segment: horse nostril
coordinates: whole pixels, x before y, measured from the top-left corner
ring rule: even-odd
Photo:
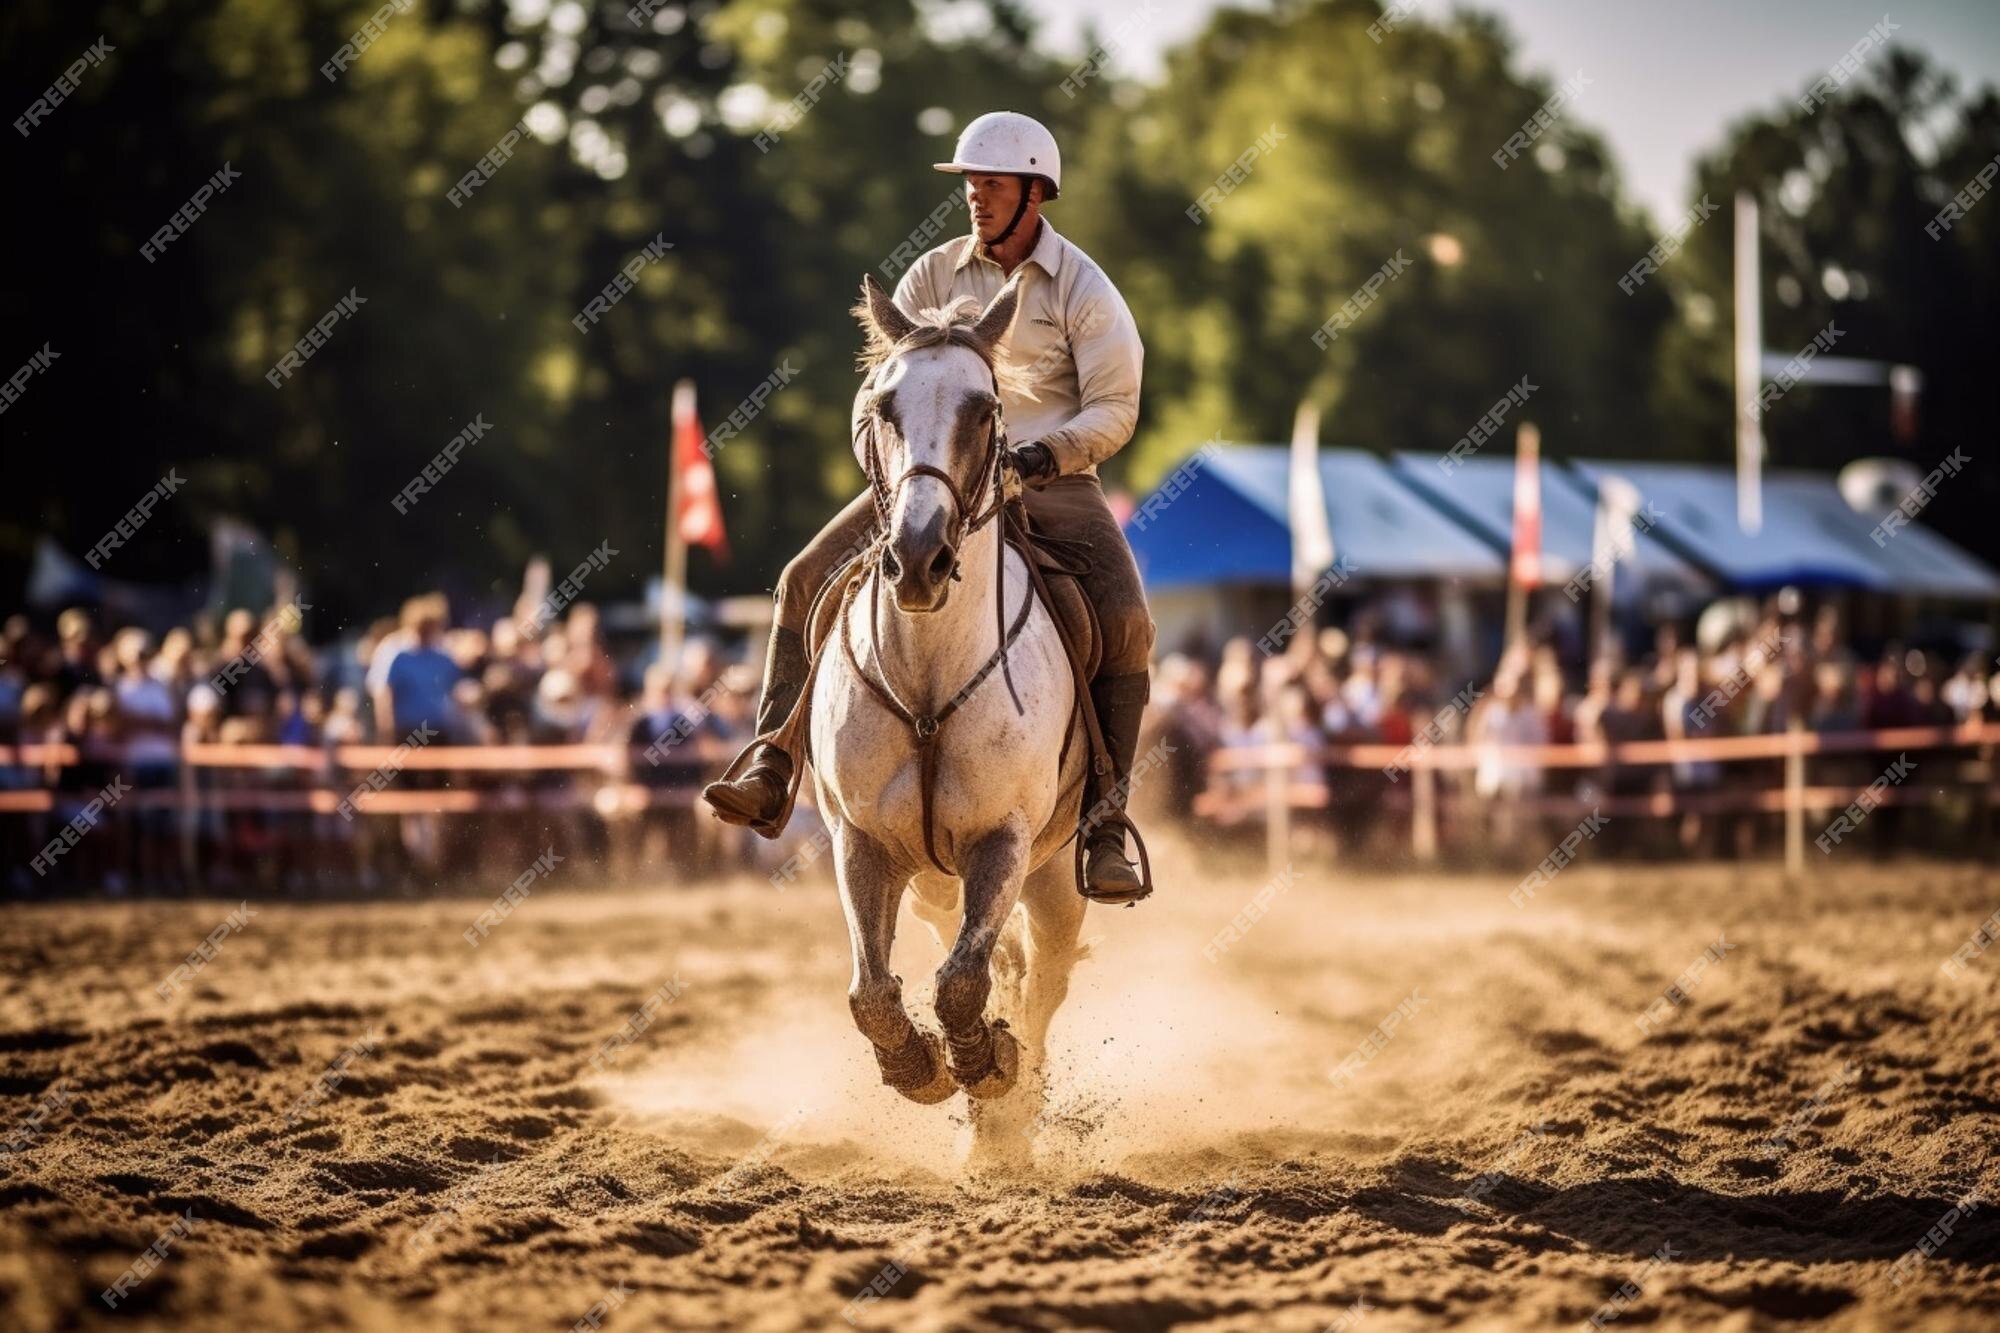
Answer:
[[[954,552],[952,546],[946,545],[940,549],[929,565],[929,575],[932,582],[941,582],[950,575],[954,561]]]
[[[902,574],[901,565],[893,550],[885,549],[883,553],[883,565],[884,573],[892,580],[900,580]]]

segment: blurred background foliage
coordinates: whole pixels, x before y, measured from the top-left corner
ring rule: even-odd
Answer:
[[[1894,50],[1809,117],[1788,98],[1739,123],[1699,166],[1697,193],[1719,208],[1656,279],[1627,296],[1616,282],[1676,218],[1647,218],[1630,203],[1583,100],[1506,172],[1490,157],[1570,73],[1525,71],[1502,27],[1476,14],[1402,23],[1376,43],[1374,0],[1283,0],[1268,12],[1221,10],[1144,85],[1040,50],[1028,14],[1004,0],[660,2],[634,26],[625,0],[416,0],[333,82],[319,68],[379,7],[349,0],[13,0],[0,15],[6,104],[23,109],[100,35],[116,50],[34,134],[9,137],[8,371],[46,343],[62,356],[0,419],[0,580],[18,589],[39,536],[84,552],[171,467],[188,483],[106,573],[169,581],[205,568],[209,525],[230,517],[268,533],[336,626],[430,585],[481,606],[505,605],[533,553],[565,569],[605,540],[621,554],[592,596],[633,596],[658,565],[671,385],[693,377],[709,428],[782,364],[797,375],[716,459],[734,558],[692,557],[696,592],[756,592],[859,481],[845,439],[857,340],[846,312],[856,287],[953,192],[929,167],[979,111],[1010,106],[1046,119],[1065,145],[1065,191],[1050,215],[1125,291],[1149,348],[1141,431],[1110,474],[1141,488],[1205,440],[1282,440],[1302,396],[1322,404],[1327,444],[1442,450],[1524,375],[1551,454],[1729,458],[1729,196],[1743,187],[1764,199],[1768,345],[1792,349],[1837,319],[1841,353],[1917,363],[1929,378],[1918,437],[1892,444],[1886,393],[1797,389],[1767,422],[1774,464],[1832,468],[1863,454],[1902,453],[1926,467],[1959,446],[1977,461],[1991,438],[2000,319],[2000,209],[1989,205],[1934,242],[1924,223],[2000,149],[2000,98],[1961,91],[1917,52]],[[2000,470],[1982,462],[1925,516],[1993,560]],[[350,288],[367,302],[281,390],[263,378],[279,355]],[[388,501],[475,414],[494,427],[406,517]],[[656,235],[675,247],[605,319],[580,334],[570,318]],[[138,248],[225,161],[242,176],[151,264]],[[1372,273],[1398,255],[1411,266],[1324,352],[1310,336]],[[457,208],[446,193],[517,122],[529,132],[511,160]],[[1198,226],[1187,207],[1273,126],[1269,152]],[[794,125],[781,110],[837,57],[845,71]]]

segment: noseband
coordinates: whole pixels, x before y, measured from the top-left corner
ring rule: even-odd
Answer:
[[[930,477],[943,484],[960,524],[959,541],[955,542],[950,579],[960,580],[959,548],[964,537],[973,534],[997,516],[1004,502],[1003,475],[1005,429],[995,378],[995,407],[989,428],[986,450],[974,475],[979,489],[969,498],[961,492],[954,477],[941,467],[921,462],[909,464],[893,483],[883,483],[876,424],[871,420],[866,429],[866,456],[865,469],[873,497],[880,543],[885,551],[890,532],[890,521],[895,501],[904,486],[918,477]],[[976,515],[972,513],[974,504],[989,490],[993,501]]]

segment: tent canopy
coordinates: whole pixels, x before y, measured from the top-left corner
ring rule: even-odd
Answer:
[[[1467,458],[1448,473],[1438,465],[1440,454],[1406,451],[1393,455],[1392,466],[1413,488],[1501,551],[1511,547],[1515,463],[1509,455]],[[1546,460],[1541,463],[1543,574],[1546,584],[1562,585],[1592,562],[1594,551],[1597,499],[1594,486],[1581,480],[1560,465]],[[1629,552],[1620,556],[1616,587],[1622,597],[1627,590],[1668,583],[1705,591],[1712,583],[1661,541],[1635,523]]]
[[[1958,599],[2000,599],[2000,574],[1932,530],[1910,522],[1878,544],[1870,534],[1878,519],[1849,507],[1831,474],[1767,469],[1762,531],[1746,536],[1737,525],[1734,469],[1726,465],[1593,459],[1567,464],[1544,462],[1542,473],[1545,581],[1558,586],[1590,562],[1599,481],[1611,475],[1629,482],[1658,517],[1651,528],[1636,532],[1623,587],[1669,584],[1705,591],[1712,582],[1750,593],[1791,585]],[[1328,448],[1318,454],[1329,523],[1338,556],[1355,580],[1427,579],[1497,586],[1504,580],[1512,527],[1512,456],[1478,457],[1445,475],[1430,454],[1405,452],[1388,461],[1360,449]],[[1125,530],[1149,587],[1157,589],[1238,584],[1284,587],[1290,583],[1289,448],[1281,444],[1218,447],[1190,458],[1126,520]]]
[[[1191,462],[1135,511],[1124,528],[1150,588],[1233,582],[1287,585],[1292,577],[1288,509],[1289,449],[1282,445],[1247,445],[1212,449],[1204,462]],[[1413,491],[1379,458],[1360,449],[1321,449],[1319,461],[1330,526],[1338,558],[1357,580],[1411,578],[1471,580],[1498,584],[1505,564],[1496,549]]]
[[[1790,470],[1767,470],[1763,480],[1763,523],[1758,534],[1744,534],[1737,523],[1735,475],[1731,468],[1703,464],[1583,460],[1575,469],[1592,484],[1605,475],[1625,478],[1663,515],[1658,525],[1662,537],[1738,589],[1760,591],[1787,585],[1854,588],[1901,595],[1981,599],[2000,597],[2000,574],[1935,532],[1910,522],[1878,544],[1870,534],[1878,519],[1856,512],[1841,495],[1832,475]]]

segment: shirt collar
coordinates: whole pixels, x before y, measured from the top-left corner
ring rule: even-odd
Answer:
[[[1041,231],[1033,248],[1024,262],[1037,264],[1052,278],[1058,275],[1063,255],[1064,242],[1044,216],[1040,221]],[[958,258],[954,265],[954,273],[963,269],[976,260],[991,263],[986,257],[976,235],[969,235],[965,239]]]

